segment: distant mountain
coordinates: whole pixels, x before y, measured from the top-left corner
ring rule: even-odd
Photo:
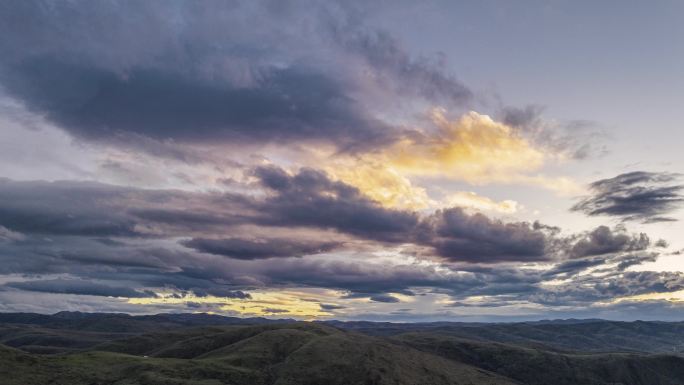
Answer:
[[[157,330],[160,325],[167,327],[178,327],[208,325],[255,324],[281,322],[294,322],[290,319],[273,320],[260,317],[250,318],[229,317],[203,313],[174,313],[134,316],[123,313],[91,313],[63,311],[50,315],[27,313],[0,313],[0,323],[23,324],[39,325],[53,328],[86,330],[104,332],[140,332],[148,330]]]
[[[669,385],[684,384],[684,357],[671,355],[656,355],[620,353],[561,353],[539,349],[528,348],[505,344],[467,340],[434,333],[408,333],[393,338],[424,352],[482,368],[528,385],[575,385],[579,384],[596,385]]]
[[[530,347],[539,347],[551,350],[567,351],[606,352],[684,353],[684,322],[635,321],[631,322],[608,321],[592,319],[590,320],[562,320],[508,323],[450,323],[446,322],[430,323],[404,323],[343,322],[337,321],[331,323],[337,327],[378,336],[391,336],[411,332],[427,332],[480,341],[507,343]]]
[[[0,343],[34,353],[53,353],[66,352],[88,348],[101,343],[144,333],[149,333],[157,331],[208,325],[241,325],[292,322],[292,320],[272,320],[264,318],[242,318],[205,314],[190,314],[186,313],[133,316],[121,313],[100,313],[60,312],[52,315],[25,313],[0,313]]]

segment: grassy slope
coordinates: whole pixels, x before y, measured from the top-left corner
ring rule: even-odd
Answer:
[[[297,323],[273,326],[225,327],[191,330],[187,333],[175,332],[135,338],[97,347],[116,351],[98,351],[52,356],[31,355],[9,348],[0,348],[0,378],[7,379],[2,385],[62,384],[67,385],[118,384],[190,384],[272,384],[277,385],[300,384],[412,384],[450,384],[493,385],[514,383],[497,375],[463,364],[434,356],[372,337],[341,331],[327,326]],[[119,352],[147,353],[147,357]]]
[[[446,358],[473,365],[508,377],[530,385],[573,385],[580,384],[593,385],[616,384],[643,385],[684,385],[684,358],[677,356],[618,353],[606,353],[564,354],[537,349],[514,346],[505,344],[467,340],[451,336],[432,333],[408,333],[394,337],[394,339],[417,349]]]
[[[89,351],[47,356],[31,354],[0,345],[0,385],[24,385],[171,384],[299,385],[338,384],[471,384],[588,385],[622,384],[637,385],[669,385],[684,384],[684,358],[675,356],[617,353],[573,353],[549,348],[538,341],[564,347],[574,344],[600,346],[589,338],[594,334],[599,341],[606,338],[620,346],[646,344],[650,341],[621,341],[616,335],[622,332],[647,339],[652,334],[664,344],[663,336],[677,333],[677,325],[672,324],[664,331],[656,324],[599,323],[595,325],[490,325],[490,330],[466,330],[450,327],[400,334],[391,338],[375,337],[338,329],[324,324],[299,322],[288,324],[202,326],[131,336],[98,344]],[[78,342],[80,334],[69,330],[45,331],[40,325],[3,333],[0,327],[0,338],[27,343],[21,348],[31,347],[32,337],[46,343],[56,336]],[[106,338],[98,332],[83,332],[87,347],[100,338]],[[525,346],[492,342],[486,339],[512,339]],[[120,338],[127,334],[111,334]],[[578,342],[571,340],[577,334]]]
[[[339,327],[371,335],[390,336],[413,332],[429,332],[482,341],[506,343],[537,348],[567,351],[667,353],[684,352],[684,322],[669,322],[645,321],[625,322],[598,320],[574,321],[531,322],[490,324],[440,323],[398,324],[363,322],[334,323]]]
[[[574,324],[551,324],[529,323],[496,324],[473,327],[445,327],[436,331],[466,338],[505,343],[513,343],[518,345],[539,346],[543,345],[557,349],[575,351],[613,352],[617,351],[628,352],[671,353],[684,351],[684,323],[650,322],[629,322],[597,321]]]

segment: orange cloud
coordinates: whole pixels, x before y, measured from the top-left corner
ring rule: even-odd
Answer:
[[[400,142],[386,153],[387,160],[396,168],[409,175],[435,175],[464,180],[474,184],[503,181],[509,181],[513,175],[538,170],[543,166],[545,157],[543,152],[533,147],[531,143],[519,136],[507,125],[494,121],[488,116],[471,111],[455,121],[447,120],[444,109],[434,109],[431,113],[431,119],[438,131],[427,134],[418,140],[408,139]]]
[[[430,197],[426,189],[412,182],[411,177],[435,177],[453,180],[460,180],[475,185],[494,183],[511,183],[535,185],[566,195],[574,195],[582,191],[578,184],[566,177],[548,177],[539,172],[548,160],[558,160],[557,156],[548,153],[520,135],[512,128],[485,115],[472,111],[453,121],[446,118],[444,109],[432,109],[430,116],[435,130],[424,132],[419,137],[408,137],[387,148],[375,153],[335,160],[326,167],[326,171],[334,177],[358,188],[369,197],[387,206],[419,210],[453,204],[483,210],[493,210],[510,214],[518,209],[513,201],[496,202],[461,192],[441,200]]]

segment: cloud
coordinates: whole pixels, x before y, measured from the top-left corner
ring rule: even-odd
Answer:
[[[246,299],[250,299],[252,298],[250,294],[239,290],[232,290],[227,288],[221,287],[210,287],[206,288],[192,288],[191,290],[195,296],[200,297],[205,297],[210,296],[225,298]]]
[[[361,158],[338,159],[325,167],[326,173],[338,180],[359,189],[364,195],[386,207],[408,210],[422,210],[432,208],[438,205],[436,201],[430,198],[426,189],[415,184],[408,178],[383,160],[366,156]]]
[[[177,294],[179,301],[200,302],[214,296],[232,300],[254,299],[254,289],[315,288],[335,291],[320,302],[352,298],[399,299],[396,294],[413,295],[421,291],[439,292],[460,301],[471,296],[489,296],[499,302],[525,301],[550,306],[593,303],[617,295],[666,291],[678,288],[677,277],[633,275],[630,267],[655,259],[648,236],[628,233],[624,228],[600,227],[589,232],[565,236],[556,227],[524,222],[507,222],[459,208],[442,209],[430,214],[386,208],[364,196],[358,189],[331,178],[322,171],[304,168],[291,172],[275,166],[262,166],[251,171],[250,194],[139,189],[80,182],[20,182],[4,180],[0,187],[0,212],[11,214],[0,217],[0,225],[12,232],[21,231],[22,240],[0,243],[0,255],[4,256],[0,274],[33,274],[50,283],[41,289],[62,293],[86,293],[86,289],[74,282],[94,282],[109,287]],[[101,231],[81,230],[81,218],[87,219],[84,223],[125,223],[126,232],[117,231],[118,227],[101,226]],[[40,290],[40,284],[21,284],[13,290]],[[91,293],[118,295],[107,288],[90,288]],[[549,265],[549,270],[525,266],[538,263]],[[544,284],[556,280],[570,280],[558,286]],[[171,300],[142,298],[151,304]],[[635,281],[650,282],[638,291]],[[271,264],[259,259],[278,256]],[[76,278],[69,280],[61,278],[65,273]],[[592,268],[596,277],[586,277]],[[127,294],[145,296],[144,292]]]
[[[646,250],[651,244],[649,237],[644,233],[628,235],[623,227],[612,230],[606,226],[600,226],[595,229],[583,235],[577,236],[577,240],[571,247],[569,252],[572,257],[581,257],[601,255],[611,253],[623,252],[640,251]]]
[[[547,246],[546,230],[528,223],[506,223],[491,219],[482,214],[468,214],[458,208],[442,210],[427,216],[411,211],[386,208],[368,198],[356,188],[332,179],[321,171],[304,168],[293,174],[275,166],[263,166],[254,170],[255,184],[265,190],[260,196],[222,193],[198,193],[169,190],[149,190],[126,188],[94,183],[66,182],[20,182],[5,180],[0,183],[0,225],[11,231],[37,235],[148,238],[166,238],[194,236],[194,240],[184,241],[185,246],[211,253],[246,259],[315,253],[334,250],[344,237],[395,245],[412,244],[430,249],[437,255],[453,260],[487,263],[502,261],[529,261],[549,259],[544,253]],[[258,232],[249,236],[227,236],[229,229],[234,233],[249,225]],[[302,233],[285,242],[280,234],[302,228]],[[332,240],[323,242],[313,239],[323,231]]]
[[[547,252],[548,236],[546,232],[526,222],[507,223],[492,219],[480,213],[469,215],[459,208],[453,208],[438,211],[424,222],[421,230],[428,229],[419,233],[418,238],[425,244],[433,246],[439,255],[455,261],[462,261],[486,263],[491,263],[507,261],[540,261],[552,258]]]
[[[185,303],[188,308],[197,309],[202,308],[204,305],[200,303],[189,301]]]
[[[684,276],[679,272],[628,271],[616,271],[616,273],[605,276],[584,275],[576,277],[569,282],[556,286],[549,285],[531,295],[530,300],[540,304],[557,306],[562,305],[569,306],[600,302],[611,302],[618,297],[629,297],[654,293],[674,292],[684,288]]]
[[[25,237],[21,234],[17,232],[8,229],[2,226],[0,226],[0,242],[8,242],[19,241],[25,239]]]
[[[63,181],[50,182],[40,181],[16,181],[0,178],[0,224],[11,231],[29,234],[105,237],[135,237],[181,235],[190,235],[194,232],[243,222],[251,200],[239,195],[215,193],[196,193],[177,190],[156,190],[117,186],[93,182]]]
[[[494,219],[489,213],[514,214],[519,207],[513,200],[495,200],[469,192],[444,192],[445,183],[534,185],[568,194],[580,191],[571,178],[545,176],[549,164],[592,156],[603,151],[595,124],[581,121],[559,122],[543,119],[540,108],[504,109],[496,118],[471,110],[479,97],[450,72],[444,55],[412,54],[397,38],[377,27],[375,6],[344,2],[224,2],[160,1],[95,3],[81,0],[56,3],[29,0],[0,5],[0,104],[14,140],[6,144],[6,171],[17,178],[78,178],[129,184],[146,188],[90,182],[0,180],[0,310],[30,310],[64,307],[93,310],[158,311],[189,308],[239,314],[329,316],[331,311],[358,315],[357,306],[390,311],[408,295],[416,314],[438,307],[443,299],[473,308],[524,304],[537,308],[584,307],[616,297],[668,293],[683,286],[680,273],[636,272],[634,267],[658,258],[647,235],[605,226],[566,236],[556,227],[535,223]],[[592,184],[593,196],[577,205],[576,211],[644,221],[665,220],[681,201],[674,174],[639,174]],[[17,151],[23,143],[31,142],[31,151]],[[49,149],[59,141],[59,151]]]
[[[582,212],[590,216],[610,216],[619,218],[624,221],[639,221],[643,223],[649,223],[676,220],[666,215],[679,208],[684,199],[681,194],[683,186],[674,183],[679,179],[679,174],[637,171],[619,175],[615,177],[596,181],[590,184],[592,195],[586,196],[571,208],[572,211]]]
[[[10,94],[23,101],[29,109],[46,117],[74,135],[88,140],[113,142],[140,137],[163,141],[244,143],[289,142],[308,140],[334,143],[342,149],[363,144],[371,146],[390,139],[391,134],[386,126],[370,117],[348,96],[336,81],[312,70],[295,68],[277,69],[263,69],[259,80],[250,87],[240,87],[216,80],[198,78],[191,75],[155,68],[130,68],[123,73],[51,57],[29,58],[6,71],[1,83]]]
[[[400,302],[399,298],[396,297],[391,295],[385,294],[377,294],[379,295],[374,295],[370,296],[370,300],[375,302],[390,303],[396,303]]]
[[[189,247],[202,252],[226,256],[232,258],[250,260],[277,257],[288,257],[315,254],[329,251],[341,245],[335,242],[324,242],[312,240],[293,240],[273,238],[269,239],[242,239],[238,238],[216,239],[194,238],[190,240],[182,242],[184,246]]]
[[[290,311],[286,309],[274,308],[265,308],[262,310],[266,313],[272,314],[289,313]]]
[[[437,255],[456,260],[475,262],[492,263],[500,261],[543,260],[551,258],[545,254],[547,241],[545,232],[527,223],[505,223],[491,219],[480,213],[469,215],[459,208],[441,210],[423,219],[413,212],[385,208],[368,199],[357,189],[344,183],[333,181],[325,174],[311,169],[303,169],[293,176],[273,165],[256,169],[255,174],[263,185],[277,192],[276,196],[266,199],[262,210],[274,216],[268,221],[275,221],[279,225],[304,225],[335,229],[362,238],[385,242],[402,243],[414,243],[434,248]]]
[[[147,297],[155,297],[154,293],[148,291],[142,292],[128,287],[114,286],[80,280],[55,279],[55,280],[26,281],[20,282],[9,282],[3,286],[29,291],[48,293],[55,293],[84,295],[113,297],[140,298]]]
[[[283,226],[308,226],[326,229],[330,228],[359,237],[381,241],[398,242],[418,224],[418,215],[412,212],[388,209],[367,198],[356,188],[341,182],[333,181],[323,172],[307,168],[301,169],[296,175],[290,175],[282,169],[274,166],[265,166],[255,169],[254,174],[262,185],[276,193],[259,204],[261,212],[268,213],[269,217],[264,219],[264,224]]]
[[[437,55],[433,58],[425,57],[411,57],[398,41],[384,31],[375,31],[357,27],[358,23],[351,22],[332,26],[332,38],[348,51],[357,54],[367,66],[370,76],[386,87],[394,90],[398,93],[418,95],[430,101],[457,106],[466,105],[472,101],[474,95],[470,89],[445,70],[445,63],[442,55]]]
[[[444,205],[448,207],[459,207],[471,209],[479,211],[491,211],[506,214],[513,214],[518,211],[520,206],[518,202],[511,200],[495,201],[487,197],[479,195],[474,192],[459,191],[457,192],[448,194],[444,201]]]
[[[450,121],[445,115],[446,111],[442,109],[434,109],[431,114],[431,120],[438,130],[436,134],[400,143],[390,151],[388,156],[393,166],[409,174],[428,175],[448,175],[474,183],[510,180],[512,175],[538,170],[544,164],[544,154],[523,138],[515,134],[509,126],[493,120],[488,116],[471,112],[454,121]]]
[[[321,303],[320,306],[322,310],[330,311],[333,310],[339,310],[348,308],[346,306],[331,304],[325,304]]]
[[[132,236],[136,234],[133,221],[117,211],[110,209],[114,200],[122,198],[127,189],[93,183],[67,182],[46,183],[42,182],[17,182],[0,178],[0,225],[15,232],[46,234],[79,235],[101,236],[105,235],[122,236]]]
[[[371,150],[394,142],[404,131],[383,120],[385,99],[405,100],[422,99],[464,106],[472,97],[472,92],[448,73],[443,62],[412,56],[396,39],[367,22],[366,12],[348,4],[292,3],[278,5],[248,2],[212,3],[148,1],[142,4],[112,2],[97,7],[85,0],[44,6],[39,0],[5,5],[0,20],[0,34],[9,37],[0,42],[0,82],[5,93],[23,104],[33,114],[40,115],[79,139],[147,152],[154,155],[187,158],[187,144],[260,147],[274,143],[329,145],[343,151]],[[23,33],[15,33],[19,25]]]
[[[553,156],[568,159],[581,160],[604,155],[607,151],[605,141],[607,135],[593,122],[582,120],[576,120],[565,122],[561,122],[545,119],[542,115],[544,108],[532,104],[522,108],[514,107],[504,107],[501,113],[501,119],[503,123],[511,127],[518,133]]]
[[[472,111],[455,120],[449,120],[444,109],[434,108],[425,129],[404,135],[397,141],[371,153],[359,154],[349,158],[335,161],[327,168],[331,174],[341,180],[358,188],[368,196],[393,207],[408,207],[420,209],[440,204],[428,196],[425,189],[412,184],[412,178],[443,178],[447,180],[457,180],[477,185],[496,183],[534,185],[566,195],[579,193],[582,189],[570,177],[547,177],[540,171],[550,162],[558,160],[556,153],[527,139],[514,128],[485,115]]]

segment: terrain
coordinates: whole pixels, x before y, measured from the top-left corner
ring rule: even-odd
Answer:
[[[0,313],[0,377],[2,385],[63,384],[151,384],[437,384],[632,384],[637,385],[684,384],[684,322],[616,322],[600,320],[573,320],[493,324],[461,323],[427,323],[405,324],[360,322],[295,322],[291,320],[244,319],[203,314],[167,314],[140,316],[62,312],[52,315]]]

